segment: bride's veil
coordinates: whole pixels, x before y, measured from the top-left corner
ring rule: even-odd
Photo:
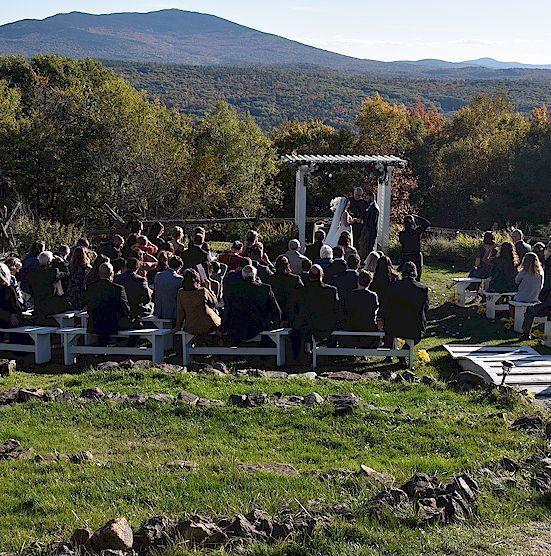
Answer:
[[[339,238],[341,225],[342,216],[347,204],[348,200],[346,197],[339,197],[341,198],[336,198],[331,201],[330,206],[334,213],[332,223],[329,231],[325,240],[325,244],[332,246],[336,246]]]

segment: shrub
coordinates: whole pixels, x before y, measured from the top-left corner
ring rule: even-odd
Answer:
[[[258,231],[264,244],[269,256],[273,258],[287,250],[287,245],[290,240],[298,237],[298,230],[295,224],[290,222],[279,223],[265,222],[261,222],[258,228]]]

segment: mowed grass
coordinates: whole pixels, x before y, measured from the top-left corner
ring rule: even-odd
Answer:
[[[70,389],[78,393],[83,387],[98,386],[107,392],[177,393],[184,389],[206,398],[226,400],[231,393],[263,392],[304,395],[314,391],[324,395],[352,391],[362,398],[363,406],[350,416],[335,416],[329,403],[315,408],[195,408],[148,403],[139,407],[101,403],[29,403],[0,408],[0,441],[14,437],[38,454],[70,454],[89,449],[103,465],[73,464],[63,460],[36,464],[32,458],[0,462],[0,550],[20,550],[34,541],[47,542],[66,538],[84,522],[95,528],[114,516],[125,516],[135,528],[147,517],[162,514],[180,517],[191,512],[214,516],[247,512],[258,507],[275,514],[287,507],[298,511],[313,499],[321,499],[328,505],[345,502],[353,508],[354,522],[334,515],[329,530],[317,533],[310,541],[298,539],[277,545],[249,545],[241,554],[272,555],[538,554],[535,542],[549,536],[550,517],[549,500],[528,489],[526,480],[500,493],[477,470],[484,466],[494,469],[504,455],[520,461],[545,448],[543,438],[512,430],[498,414],[504,411],[508,419],[540,410],[519,398],[456,393],[440,383],[434,386],[377,382],[285,381],[232,376],[219,377],[163,372],[156,369],[104,371],[89,369],[71,374],[61,367],[31,372],[18,372],[1,382],[0,389],[16,386]],[[329,479],[315,472],[342,469],[357,471],[362,463],[395,476],[399,485],[417,471],[449,478],[462,471],[472,471],[483,487],[477,516],[468,522],[443,528],[418,529],[414,523],[381,525],[367,517],[364,503],[381,488],[364,477],[335,473]],[[445,303],[452,271],[435,265],[425,272],[434,305],[427,337],[420,347],[429,351],[432,362],[416,371],[444,380],[458,371],[441,346],[449,342],[512,343],[514,335],[470,310],[456,310]],[[238,465],[266,461],[289,463],[301,472],[297,478],[263,473],[245,474]],[[342,363],[332,369],[379,369],[385,366],[379,361],[369,364]],[[198,463],[197,471],[176,470],[167,464],[176,460],[188,460]],[[189,554],[187,547],[177,547],[168,554]]]

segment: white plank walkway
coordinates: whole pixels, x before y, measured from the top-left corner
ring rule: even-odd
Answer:
[[[526,389],[538,396],[551,396],[551,357],[541,355],[532,348],[527,346],[486,346],[446,345],[445,348],[458,363],[462,369],[470,371],[480,376],[489,383],[501,384],[503,379],[503,361],[511,362],[513,366],[505,378],[505,384]]]

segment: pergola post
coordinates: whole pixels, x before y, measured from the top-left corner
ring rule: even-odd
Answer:
[[[380,249],[386,253],[388,249],[390,232],[390,217],[391,207],[392,185],[392,180],[393,166],[386,166],[385,168],[384,175],[379,179],[378,186],[378,192],[377,201],[379,206],[380,212],[378,224],[378,241]]]
[[[302,252],[304,252],[306,245],[306,190],[305,177],[310,171],[309,166],[303,165],[298,167],[296,174],[295,205],[295,222],[299,231],[299,239]]]

